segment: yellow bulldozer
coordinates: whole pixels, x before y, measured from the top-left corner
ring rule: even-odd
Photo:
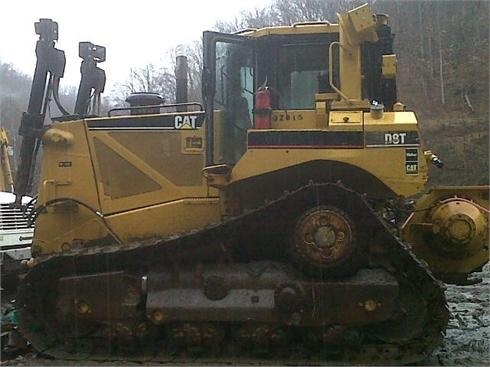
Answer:
[[[159,96],[143,93],[130,97],[131,107],[113,110],[103,117],[89,113],[91,91],[103,91],[103,74],[96,64],[106,59],[103,47],[83,44],[85,69],[75,115],[65,115],[44,126],[43,97],[33,100],[21,123],[22,153],[17,180],[17,196],[22,197],[28,190],[36,146],[43,145],[31,268],[18,289],[19,326],[36,349],[57,358],[155,361],[172,357],[234,362],[257,357],[307,364],[325,360],[341,363],[406,364],[422,360],[440,344],[449,319],[443,285],[433,275],[460,280],[486,263],[488,256],[488,187],[447,187],[434,189],[413,203],[409,200],[425,192],[429,164],[443,165],[442,161],[422,144],[416,115],[399,101],[396,94],[396,58],[387,15],[374,15],[367,4],[338,15],[338,23],[314,22],[247,30],[236,34],[204,32],[203,105],[178,99],[176,104],[162,105]],[[38,47],[55,60],[65,58],[55,47],[57,23],[44,19],[37,23]],[[55,95],[62,70],[37,57],[42,89],[48,77]]]

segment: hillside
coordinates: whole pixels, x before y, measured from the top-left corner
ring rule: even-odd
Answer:
[[[429,173],[429,186],[442,185],[476,185],[489,184],[489,121],[485,116],[465,117],[456,115],[440,119],[430,119],[421,121],[421,129],[424,145],[435,153],[444,161],[445,165],[442,169],[431,167]]]

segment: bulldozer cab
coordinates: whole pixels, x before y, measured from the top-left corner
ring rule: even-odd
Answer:
[[[338,16],[338,25],[327,22],[304,22],[291,25],[246,30],[232,35],[204,31],[203,41],[204,57],[203,92],[206,114],[206,172],[218,165],[227,165],[231,174],[225,173],[228,186],[251,180],[259,181],[269,173],[280,172],[284,177],[273,179],[277,182],[290,182],[294,187],[302,185],[298,176],[321,182],[328,181],[363,182],[354,189],[377,196],[412,195],[426,182],[424,162],[418,163],[418,155],[422,156],[416,118],[413,112],[394,111],[396,96],[396,57],[392,51],[393,37],[385,15],[376,16],[365,5]],[[384,149],[396,149],[398,157],[390,156],[398,170],[381,170],[375,162],[385,158]],[[417,163],[410,172],[407,167],[413,167],[407,157],[412,153],[409,149],[417,149]],[[408,136],[406,140],[393,142],[392,136]],[[209,185],[217,187],[222,185],[220,180],[208,181]],[[317,168],[318,161],[324,163],[329,168]]]
[[[311,124],[312,118],[307,117],[302,111],[310,111],[313,116],[318,95],[333,94],[329,79],[339,86],[339,67],[338,48],[330,49],[331,44],[338,41],[338,32],[326,31],[330,26],[324,23],[289,26],[270,29],[271,34],[262,34],[269,28],[232,35],[214,32],[204,32],[204,79],[203,98],[205,102],[207,133],[207,164],[235,164],[246,150],[248,129],[260,128],[254,119],[259,109],[255,104],[256,92],[262,88],[267,88],[270,94],[270,108],[272,128],[276,129],[287,128],[295,129],[314,128]],[[332,66],[329,66],[329,52],[332,53]]]
[[[290,26],[280,26],[246,30],[236,34],[225,34],[213,32],[204,32],[204,54],[203,95],[205,103],[207,130],[207,165],[220,164],[235,165],[247,149],[256,145],[246,129],[262,130],[262,135],[255,131],[251,135],[268,140],[266,146],[284,146],[283,142],[270,142],[270,137],[279,135],[269,134],[263,130],[280,130],[283,137],[286,130],[364,131],[364,113],[370,112],[373,106],[381,106],[386,112],[393,112],[397,101],[396,84],[396,57],[392,49],[394,37],[385,15],[374,15],[366,4],[348,12],[338,15],[338,25],[327,22],[312,22],[296,23]],[[296,131],[287,136],[294,136],[293,146],[310,146],[311,137]],[[410,130],[414,130],[415,116],[398,114],[404,122],[410,120]],[[384,122],[373,112],[374,119],[379,120],[384,124],[393,125],[394,115]],[[263,104],[260,93],[267,90],[267,103]],[[350,140],[339,145],[353,145]],[[262,118],[265,114],[268,118],[266,122]],[[330,136],[327,140],[338,141]],[[338,110],[337,115],[329,113]]]
[[[246,150],[247,129],[259,128],[254,122],[254,116],[258,111],[254,97],[257,91],[266,88],[269,92],[273,128],[287,127],[300,129],[305,127],[302,114],[274,114],[273,111],[289,111],[314,110],[316,94],[333,92],[328,82],[330,71],[337,80],[338,60],[338,53],[334,51],[333,67],[329,69],[329,47],[331,43],[338,40],[338,33],[311,33],[295,32],[296,27],[290,27],[294,33],[275,34],[263,36],[234,35],[211,32],[204,32],[204,43],[205,67],[203,92],[207,114],[206,120],[209,131],[208,138],[208,164],[235,164]]]

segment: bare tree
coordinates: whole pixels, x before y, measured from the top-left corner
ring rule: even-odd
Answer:
[[[336,13],[351,9],[354,7],[362,4],[362,2],[351,0],[338,0],[334,1],[314,0],[295,0],[287,1],[275,0],[273,7],[275,11],[279,23],[287,25],[302,21],[336,21]],[[364,1],[370,3],[372,1]]]
[[[315,0],[291,0],[287,1],[279,0],[275,0],[270,6],[262,8],[257,8],[250,11],[244,11],[232,21],[220,21],[216,23],[215,28],[221,32],[233,32],[248,28],[258,28],[277,25],[290,25],[296,22],[307,21],[336,21],[336,13],[341,11],[350,9],[362,3],[354,0],[337,0],[333,1]],[[371,4],[371,0],[367,1]]]
[[[131,93],[142,92],[150,92],[159,94],[168,102],[174,101],[175,91],[175,77],[168,67],[158,67],[151,63],[142,67],[136,68],[131,68],[130,70],[128,79],[121,83],[117,84],[112,92],[111,100],[111,104],[118,106],[124,105],[124,101]]]

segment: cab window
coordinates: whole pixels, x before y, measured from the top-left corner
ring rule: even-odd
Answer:
[[[315,105],[315,94],[321,92],[326,92],[328,85],[328,43],[311,43],[309,44],[285,44],[278,48],[277,71],[276,78],[277,82],[278,104],[278,109],[313,109]]]

